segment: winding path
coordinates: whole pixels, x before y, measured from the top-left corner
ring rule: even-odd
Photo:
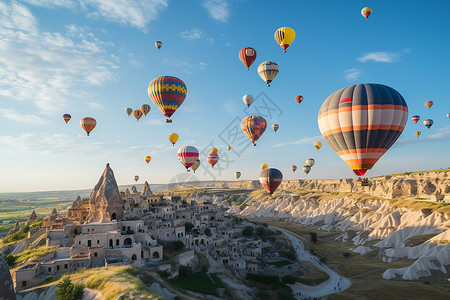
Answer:
[[[312,298],[317,298],[342,291],[346,289],[350,286],[350,282],[347,278],[342,277],[320,261],[318,258],[308,253],[304,249],[304,245],[300,239],[289,231],[278,227],[270,226],[284,233],[284,235],[290,239],[297,255],[297,258],[302,261],[307,261],[312,263],[329,275],[329,279],[317,286],[310,286],[297,282],[293,285],[291,285],[295,299]]]

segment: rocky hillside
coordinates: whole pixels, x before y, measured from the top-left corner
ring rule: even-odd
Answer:
[[[367,194],[391,199],[400,198],[419,198],[437,201],[446,201],[450,202],[450,169],[443,170],[408,173],[369,178],[370,182],[370,186],[363,187],[357,185],[356,179],[334,179],[312,180],[295,180],[283,181],[279,189],[292,191],[299,190],[310,190],[326,192],[354,192]],[[258,189],[263,188],[257,179],[253,181],[241,181],[217,183],[216,187],[222,188],[239,189]]]

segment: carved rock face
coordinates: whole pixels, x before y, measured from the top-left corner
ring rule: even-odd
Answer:
[[[10,273],[9,268],[3,257],[0,256],[0,299],[2,299],[15,300],[16,298],[14,291],[13,281]]]

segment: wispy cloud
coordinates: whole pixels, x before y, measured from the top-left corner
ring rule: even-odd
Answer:
[[[450,136],[450,126],[445,126],[447,127],[440,128],[437,130],[439,131],[427,137],[428,139],[435,140],[447,140]]]
[[[194,63],[189,60],[168,59],[164,59],[163,62],[165,65],[170,66],[176,67],[179,71],[190,74],[196,71],[201,70],[205,70],[207,67],[207,63],[203,62]]]
[[[60,7],[83,10],[89,17],[98,18],[102,18],[111,22],[116,22],[145,30],[148,23],[156,19],[160,13],[168,7],[168,0],[82,0],[77,3],[77,1],[67,0],[23,0],[32,5],[48,8],[56,8]]]
[[[382,52],[370,52],[372,53],[368,53],[357,59],[361,62],[365,62],[370,61],[379,62],[390,63],[395,62],[399,60],[400,54],[396,53]]]
[[[192,28],[194,29],[187,30],[180,33],[180,37],[184,39],[191,40],[197,40],[203,37],[203,32],[200,30],[196,28]]]
[[[361,70],[360,70],[356,68],[351,68],[343,71],[345,80],[351,82],[351,81],[355,81],[359,79],[361,74]]]
[[[14,109],[8,109],[0,108],[0,116],[6,119],[7,119],[23,123],[38,124],[43,124],[47,122],[43,119],[35,115],[31,114],[24,114],[16,112]]]
[[[311,144],[317,141],[323,141],[323,137],[321,136],[315,136],[313,137],[306,137],[296,141],[283,143],[273,145],[273,147],[280,147],[288,145],[298,145],[307,144]]]
[[[14,100],[25,101],[30,101],[44,112],[60,110],[69,100],[76,100],[73,90],[83,90],[79,87],[98,86],[117,78],[112,70],[116,68],[115,61],[104,49],[109,45],[97,39],[88,29],[75,26],[68,26],[65,33],[41,31],[36,20],[27,7],[12,1],[9,5],[0,3],[0,61],[0,96],[4,96]]]
[[[225,0],[207,0],[203,2],[203,7],[207,10],[209,14],[212,18],[224,23],[227,23],[230,16],[230,14],[229,1]]]

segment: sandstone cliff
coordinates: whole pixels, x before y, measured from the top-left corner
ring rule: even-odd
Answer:
[[[26,221],[25,225],[30,225],[36,221],[38,217],[35,211],[33,209],[33,211],[30,215],[28,220]]]
[[[145,181],[144,186],[141,192],[142,197],[143,196],[147,196],[147,197],[152,195],[153,194],[151,190],[147,181]]]
[[[117,184],[113,172],[108,162],[104,171],[97,184],[92,191],[89,199],[90,209],[87,222],[109,222],[113,219],[120,219],[123,215],[122,202]]]
[[[4,239],[6,240],[7,239],[13,234],[19,231],[20,229],[19,221],[18,223],[17,221],[13,228],[10,229],[8,233],[5,237]]]

